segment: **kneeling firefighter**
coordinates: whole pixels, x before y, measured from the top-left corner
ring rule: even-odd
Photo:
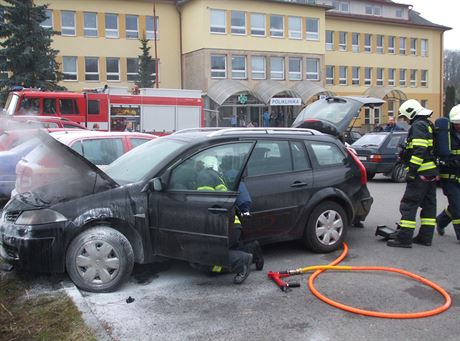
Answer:
[[[401,218],[399,222],[399,229],[393,239],[388,241],[387,245],[393,247],[412,248],[412,242],[427,246],[431,246],[434,230],[436,223],[436,181],[438,177],[438,171],[433,150],[433,125],[428,118],[432,113],[432,111],[423,107],[418,101],[412,99],[404,102],[399,109],[399,117],[407,121],[411,126],[408,133],[407,142],[403,155],[403,161],[408,171],[406,189],[400,204],[400,208]],[[416,216],[418,207],[422,207],[421,214],[421,227],[418,235],[413,239],[414,231],[416,227]]]
[[[443,139],[444,143],[437,148],[440,161],[440,177],[442,189],[448,200],[448,207],[437,216],[437,231],[440,236],[444,235],[446,226],[452,221],[457,240],[460,240],[460,104],[453,107],[449,114],[449,121],[445,118],[441,118],[436,121],[439,133],[439,140]]]
[[[244,184],[240,183],[239,190],[240,194],[236,201],[237,209],[232,226],[230,226],[229,239],[229,255],[230,271],[235,273],[234,283],[239,284],[243,283],[249,275],[251,265],[255,262],[257,270],[262,270],[264,265],[264,261],[261,248],[258,242],[254,241],[250,243],[242,243],[240,239],[242,227],[240,219],[241,215],[245,216],[249,215],[250,203],[250,197]],[[218,172],[215,171],[215,165],[210,165],[215,162],[205,162],[197,175],[197,190],[216,191],[226,191],[228,190],[224,179],[220,177]],[[219,273],[224,270],[221,265],[214,265],[210,271]]]

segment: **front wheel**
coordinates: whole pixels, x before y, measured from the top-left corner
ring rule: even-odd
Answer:
[[[76,237],[71,243],[66,254],[66,265],[68,274],[77,287],[87,291],[96,292],[108,292],[116,290],[130,275],[134,264],[134,255],[131,245],[125,236],[113,228],[102,226],[87,229]]]
[[[308,249],[314,252],[322,253],[326,253],[334,251],[340,248],[346,236],[348,224],[346,212],[341,205],[331,201],[327,201],[318,205],[312,212],[308,220],[304,235],[304,242]]]

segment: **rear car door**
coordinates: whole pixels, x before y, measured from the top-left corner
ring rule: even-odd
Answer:
[[[274,140],[259,140],[256,145],[249,159],[245,178],[243,180],[247,187],[252,199],[251,217],[243,221],[244,239],[256,239],[268,241],[273,237],[280,240],[284,234],[287,238],[299,227],[302,208],[308,201],[312,194],[313,178],[311,164],[307,156],[303,141]]]
[[[154,238],[153,243],[157,254],[165,257],[185,260],[189,262],[211,265],[228,265],[229,235],[233,226],[235,215],[235,202],[238,196],[238,188],[239,178],[254,142],[234,142],[214,146],[200,151],[191,156],[178,161],[163,174],[165,188],[161,191],[150,192],[149,205],[149,219]]]

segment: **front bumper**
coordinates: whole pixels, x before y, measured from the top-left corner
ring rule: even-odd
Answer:
[[[67,222],[54,223],[30,226],[20,225],[3,221],[0,224],[0,257],[4,259],[8,262],[16,265],[23,269],[36,272],[64,272],[65,268],[65,257],[63,243],[63,231]]]

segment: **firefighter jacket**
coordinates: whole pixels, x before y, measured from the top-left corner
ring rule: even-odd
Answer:
[[[433,149],[433,124],[424,116],[422,117],[416,117],[412,122],[411,127],[408,132],[407,143],[404,155],[404,159],[405,165],[408,170],[409,177],[414,177],[418,175],[431,176],[438,176],[438,170],[435,161],[436,161]]]
[[[444,180],[460,183],[460,133],[456,132],[452,124],[449,124],[449,140],[450,154],[448,158],[442,160],[440,164],[440,178]]]

